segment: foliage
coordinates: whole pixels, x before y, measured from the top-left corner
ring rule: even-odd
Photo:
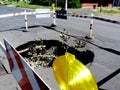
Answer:
[[[47,6],[36,5],[32,5],[31,6],[30,1],[25,2],[23,1],[18,1],[20,2],[14,1],[9,2],[11,1],[3,1],[3,4],[6,5],[11,5],[24,8],[29,8],[33,9],[40,8],[51,8]]]
[[[102,8],[102,11],[101,11],[102,13],[113,14],[120,15],[120,11],[119,8]],[[100,10],[98,9],[97,9],[98,13]]]
[[[6,3],[4,4],[9,4],[9,3],[13,4],[13,2],[18,4],[16,5],[18,6],[22,7],[20,6],[24,7],[28,7],[29,4],[34,5],[47,6],[51,6],[53,2],[54,3],[57,4],[57,7],[61,7],[64,8],[65,6],[65,1],[67,0],[10,0],[6,1],[8,0],[4,0],[2,1]],[[81,8],[81,4],[80,0],[68,0],[68,8]],[[57,2],[56,3],[56,1],[57,1]]]
[[[31,4],[43,5],[44,6],[49,6],[53,3],[56,3],[56,1],[57,1],[57,5],[59,7],[64,7],[65,5],[65,0],[35,0],[37,1],[33,0],[31,0]],[[68,7],[71,8],[80,8],[81,6],[80,0],[68,0]]]
[[[68,8],[80,8],[81,7],[80,0],[69,0],[68,4]]]
[[[120,10],[120,8],[117,9]]]
[[[50,6],[52,4],[52,0],[31,0],[31,4],[34,4],[46,6]]]

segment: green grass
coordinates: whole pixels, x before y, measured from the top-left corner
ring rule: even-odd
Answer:
[[[120,15],[120,8],[113,8],[115,7],[111,8],[105,7],[107,8],[103,7],[101,13],[113,14]],[[99,12],[100,12],[100,8],[99,8],[94,11]]]
[[[15,1],[10,2],[6,1],[3,1],[3,4],[6,5],[12,5],[17,7],[26,8],[36,9],[37,8],[50,8],[50,6],[45,6],[35,5],[31,5],[30,2],[25,3],[24,1],[19,1],[18,3]]]
[[[120,11],[110,9],[110,10],[105,9],[107,10],[103,9],[102,12],[104,13],[108,13],[115,14],[120,13]]]

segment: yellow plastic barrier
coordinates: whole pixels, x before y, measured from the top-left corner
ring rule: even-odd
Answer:
[[[89,69],[83,64],[75,58],[75,56],[67,52],[65,55],[61,56],[60,56],[56,59],[55,60],[53,63],[53,70],[56,80],[57,81],[59,86],[61,90],[98,90],[98,87],[94,78]]]
[[[55,4],[53,2],[51,6],[51,11],[55,11]]]

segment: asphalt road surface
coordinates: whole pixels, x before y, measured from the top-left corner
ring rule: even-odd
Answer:
[[[94,20],[93,27],[93,33],[94,39],[91,40],[83,38],[89,33],[90,26],[90,22],[91,20],[87,18],[80,18],[70,17],[66,20],[57,19],[56,22],[58,25],[57,27],[53,28],[50,27],[53,22],[53,19],[51,18],[36,19],[34,15],[29,15],[28,18],[28,24],[30,32],[23,32],[23,30],[25,30],[24,16],[11,17],[7,18],[1,18],[0,21],[0,40],[3,44],[3,38],[5,38],[15,47],[16,47],[29,41],[40,38],[51,40],[49,39],[60,40],[61,40],[59,35],[62,30],[64,29],[69,33],[67,34],[71,35],[73,40],[78,39],[82,41],[87,43],[85,49],[90,50],[94,52],[95,58],[94,56],[94,61],[91,66],[89,64],[87,65],[89,69],[90,69],[94,76],[100,89],[101,90],[120,90],[120,37],[120,25],[96,20]],[[20,90],[20,89],[16,82],[14,78],[10,72],[9,67],[7,61],[6,55],[0,49],[0,60],[8,72],[10,74],[4,73],[4,75],[0,76],[0,90]],[[53,75],[52,68],[45,68],[41,67],[39,68],[35,68],[35,69],[38,73],[46,82],[52,89],[53,90],[59,90],[59,87],[58,87]],[[0,6],[0,15],[5,14],[7,14],[15,12],[20,12],[26,10],[20,8],[12,7]],[[100,15],[99,17],[109,18],[110,19],[120,21],[120,17],[118,16],[106,16]],[[32,11],[34,10],[26,9],[28,11]],[[71,40],[68,44],[72,44]],[[1,73],[3,73],[3,71],[0,72]]]

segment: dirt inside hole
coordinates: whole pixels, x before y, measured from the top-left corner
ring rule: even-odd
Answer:
[[[48,67],[52,67],[52,64],[55,58],[61,55],[64,55],[66,51],[70,53],[76,55],[74,56],[84,64],[92,63],[94,59],[94,54],[93,52],[89,50],[81,51],[78,50],[73,47],[68,46],[67,44],[63,44],[63,43],[57,40],[36,40],[34,41],[30,41],[24,44],[19,46],[16,48],[17,50],[25,59],[31,66],[37,66]]]

